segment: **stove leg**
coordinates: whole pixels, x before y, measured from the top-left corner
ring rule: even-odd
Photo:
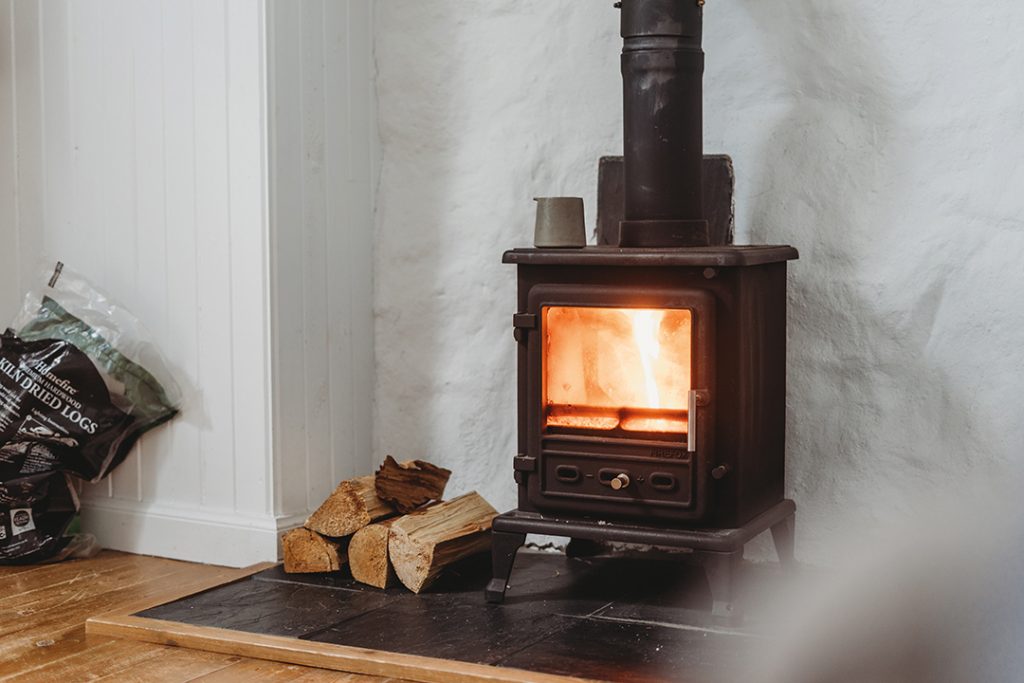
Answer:
[[[782,566],[788,570],[795,570],[797,566],[795,555],[795,514],[788,517],[777,524],[771,527],[771,531],[777,555]]]
[[[713,606],[712,613],[714,617],[727,619],[731,622],[737,622],[742,619],[742,615],[735,607],[735,586],[738,572],[743,558],[743,549],[732,552],[707,552],[701,554],[701,562],[704,567],[713,600]]]
[[[515,558],[519,549],[525,542],[526,534],[494,531],[492,529],[492,577],[485,590],[485,600],[490,603],[502,603],[504,599]]]

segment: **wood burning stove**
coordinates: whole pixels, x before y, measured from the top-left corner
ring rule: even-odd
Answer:
[[[705,216],[701,135],[702,5],[698,0],[622,0],[625,149],[619,234],[602,236],[606,245],[579,249],[518,249],[505,253],[504,262],[518,266],[518,306],[513,325],[518,345],[518,445],[513,467],[519,490],[518,509],[494,519],[493,576],[485,594],[489,601],[502,601],[517,550],[528,532],[562,536],[578,541],[608,541],[685,548],[707,568],[716,615],[733,616],[733,575],[748,540],[771,528],[781,560],[792,563],[795,504],[784,498],[787,262],[799,257],[794,247],[717,244],[727,231],[710,230]],[[601,204],[617,203],[603,195]]]

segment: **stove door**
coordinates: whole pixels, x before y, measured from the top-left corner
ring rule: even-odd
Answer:
[[[530,477],[528,496],[537,509],[608,517],[699,521],[707,507],[706,494],[713,428],[711,405],[713,386],[714,299],[708,291],[683,289],[646,289],[600,286],[538,285],[529,292],[529,312],[537,327],[528,342],[528,425],[529,449],[539,476]]]

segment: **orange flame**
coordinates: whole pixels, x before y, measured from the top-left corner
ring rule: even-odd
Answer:
[[[644,310],[638,310],[628,314],[632,321],[632,329],[636,347],[639,353],[644,375],[648,407],[653,408],[660,408],[661,404],[657,380],[655,376],[655,364],[660,355],[661,347],[657,337],[664,311]]]
[[[547,411],[547,425],[585,429],[608,430],[619,428],[629,431],[685,433],[687,396],[690,386],[691,312],[684,309],[627,309],[568,307],[546,307],[544,311],[544,398]]]

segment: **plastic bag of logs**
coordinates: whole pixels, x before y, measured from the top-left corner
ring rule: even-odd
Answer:
[[[285,534],[282,539],[285,571],[289,573],[338,572],[346,563],[355,580],[379,588],[386,588],[399,582],[415,593],[423,591],[440,576],[445,568],[463,559],[490,550],[491,522],[498,512],[475,491],[444,502],[443,496],[451,471],[418,459],[400,463],[388,455],[376,474],[343,481],[301,527]]]

